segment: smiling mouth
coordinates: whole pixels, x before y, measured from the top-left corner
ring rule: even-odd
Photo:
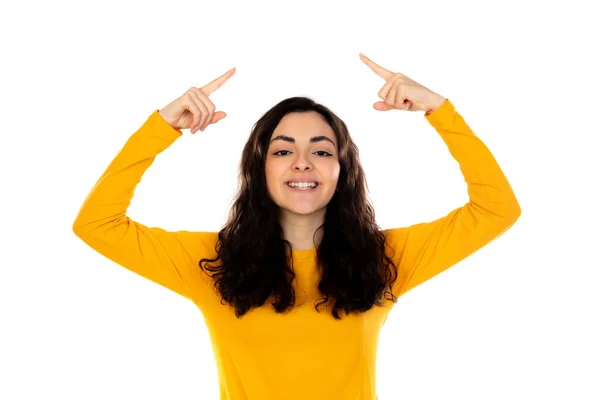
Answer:
[[[311,185],[306,184],[294,185],[290,185],[290,183],[286,181],[286,186],[290,188],[291,189],[298,191],[314,191],[319,185],[318,181],[313,184],[315,185],[309,184]]]

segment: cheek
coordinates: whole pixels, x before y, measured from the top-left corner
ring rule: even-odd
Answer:
[[[335,163],[337,164],[332,165],[329,172],[329,176],[332,182],[337,182],[340,172],[340,167],[339,163]]]
[[[265,174],[266,180],[268,187],[270,187],[277,184],[277,182],[281,176],[281,165],[280,167],[277,163],[271,162],[266,162],[265,167]]]
[[[266,165],[265,166],[265,177],[267,188],[269,191],[271,189],[273,177],[272,179],[273,174],[272,169],[268,164]]]

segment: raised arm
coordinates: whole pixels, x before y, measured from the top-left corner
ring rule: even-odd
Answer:
[[[144,123],[129,139],[101,176],[83,203],[73,224],[74,233],[92,248],[109,259],[130,270],[191,300],[202,294],[207,282],[198,265],[201,257],[215,257],[216,232],[194,232],[182,231],[170,232],[158,227],[148,227],[127,217],[127,211],[137,185],[156,157],[182,135],[181,129],[189,129],[194,133],[225,117],[223,112],[214,112],[214,106],[207,96],[233,74],[234,70],[230,71],[201,89],[193,88],[161,110],[155,110]]]
[[[415,224],[409,227],[384,230],[386,242],[394,253],[392,259],[398,267],[398,278],[393,287],[393,292],[397,297],[454,265],[501,235],[513,225],[520,215],[520,207],[510,185],[492,154],[484,144],[473,132],[449,100],[400,73],[394,73],[377,64],[361,53],[360,58],[369,68],[386,82],[377,95],[383,100],[373,105],[376,110],[385,111],[394,110],[425,111],[424,117],[434,127],[446,144],[451,154],[458,163],[468,185],[469,202],[462,207],[453,210],[447,215],[432,222]]]
[[[520,206],[510,185],[497,162],[487,147],[472,131],[450,101],[446,99],[440,107],[425,117],[436,130],[444,141],[454,159],[458,162],[468,187],[469,202],[443,217],[431,222],[415,224],[407,227],[384,230],[388,244],[395,250],[394,261],[399,268],[399,276],[393,291],[397,297],[449,268],[500,236],[514,224],[521,214]]]

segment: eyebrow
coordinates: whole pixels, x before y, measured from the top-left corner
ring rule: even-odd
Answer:
[[[309,141],[310,143],[314,143],[322,141],[327,141],[331,142],[334,146],[335,148],[335,144],[329,137],[321,135],[322,136],[319,136],[311,137]],[[291,143],[295,143],[295,138],[284,135],[278,135],[271,140],[269,144],[276,140],[281,140],[286,141]]]

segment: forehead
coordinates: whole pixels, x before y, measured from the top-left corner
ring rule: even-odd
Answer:
[[[272,133],[271,138],[280,135],[284,135],[293,137],[298,141],[309,141],[311,137],[318,136],[325,136],[331,139],[337,145],[337,141],[333,130],[318,112],[310,111],[312,112],[294,112],[286,114],[279,123]]]

